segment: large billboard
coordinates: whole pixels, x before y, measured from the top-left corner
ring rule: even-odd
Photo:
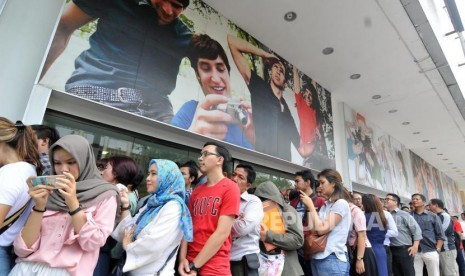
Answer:
[[[299,164],[317,170],[335,166],[333,127],[330,93],[320,85],[256,39],[201,1],[197,0],[184,7],[190,1],[132,0],[75,0],[67,3],[56,32],[41,77],[40,84],[106,105],[172,125],[195,133],[213,138]]]
[[[366,119],[363,115],[356,112],[344,104],[345,131],[348,151],[348,162],[350,181],[386,192],[393,192],[403,197],[410,198],[412,194],[417,193],[424,194],[428,201],[433,198],[438,198],[444,201],[447,208],[451,211],[458,212],[461,206],[457,184],[450,178],[409,149]]]
[[[387,192],[393,192],[405,197],[410,197],[412,191],[408,184],[408,177],[410,168],[408,156],[408,150],[399,142],[392,137],[383,132],[381,129],[367,121],[364,116],[356,112],[346,105],[344,105],[345,129],[348,152],[349,173],[351,181],[363,185]]]

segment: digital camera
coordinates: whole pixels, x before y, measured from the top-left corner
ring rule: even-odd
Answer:
[[[236,122],[240,124],[245,125],[248,123],[248,113],[246,109],[240,102],[238,99],[231,98],[228,103],[220,104],[216,105],[213,109],[219,110],[228,114],[232,117],[233,117]]]

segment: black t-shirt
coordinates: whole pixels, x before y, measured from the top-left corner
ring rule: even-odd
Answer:
[[[248,86],[251,96],[254,123],[256,134],[256,140],[255,149],[260,152],[274,156],[286,160],[291,161],[291,141],[297,149],[301,140],[294,120],[291,114],[288,106],[284,98],[278,99],[273,92],[269,84],[252,71],[250,81]],[[281,103],[285,109],[281,113]]]
[[[91,17],[98,18],[97,28],[94,34],[89,38],[90,48],[82,53],[75,61],[75,70],[66,85],[66,90],[78,86],[97,86],[116,89],[121,87],[134,88],[147,92],[165,96],[171,93],[175,86],[180,63],[186,52],[191,39],[192,33],[179,19],[168,25],[159,25],[156,10],[145,1],[125,0],[72,0],[76,5]]]

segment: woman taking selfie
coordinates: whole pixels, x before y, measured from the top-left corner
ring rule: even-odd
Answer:
[[[35,186],[29,181],[29,194],[34,201],[33,210],[23,229],[14,242],[15,252],[18,256],[17,263],[9,275],[91,275],[96,264],[100,247],[102,246],[113,229],[115,217],[118,207],[116,190],[114,186],[105,182],[101,177],[97,169],[92,149],[87,140],[79,135],[69,135],[58,140],[50,149],[51,162],[53,174],[62,175],[56,178],[56,190],[49,186],[39,185]]]
[[[347,239],[351,223],[351,219],[348,202],[344,198],[344,189],[341,176],[338,172],[332,169],[324,169],[318,176],[323,195],[328,199],[321,208],[319,214],[317,213],[312,200],[305,193],[300,192],[301,199],[309,211],[309,217],[312,221],[314,226],[313,229],[320,235],[328,235],[326,246],[324,250],[313,255],[311,263],[313,275],[325,276],[346,275],[348,276],[350,268],[346,246]]]
[[[175,163],[169,160],[155,159],[150,162],[147,179],[147,191],[150,195],[145,206],[141,208],[134,218],[127,209],[122,215],[123,219],[116,228],[112,235],[116,240],[121,241],[126,253],[126,260],[122,270],[132,275],[174,275],[174,266],[178,247],[183,237],[187,241],[192,241],[193,237],[191,216],[184,201],[185,193],[185,185],[183,176]],[[127,194],[122,192],[122,204],[128,204]]]
[[[38,152],[36,146],[34,133],[29,126],[25,126],[19,121],[15,124],[5,118],[0,117],[0,225],[0,275],[6,275],[10,272],[13,254],[11,245],[25,223],[30,213],[32,202],[27,192],[28,188],[26,181],[29,177],[33,176],[40,175],[42,169]]]

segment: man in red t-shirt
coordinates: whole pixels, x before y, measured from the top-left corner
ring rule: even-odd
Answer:
[[[459,246],[457,249],[457,255],[456,259],[459,269],[459,275],[465,275],[465,262],[463,254],[463,250],[464,248],[462,242],[463,229],[460,222],[458,220],[458,216],[451,216],[453,223],[453,228],[457,235],[455,235],[456,241],[455,240],[456,247]]]
[[[325,203],[325,198],[318,196],[314,193],[314,187],[316,191],[317,181],[313,175],[311,171],[307,169],[307,170],[298,171],[295,175],[295,187],[298,191],[302,191],[309,196],[312,200],[317,211],[317,213]],[[290,202],[290,205],[295,208],[298,213],[301,217],[304,228],[304,237],[306,237],[311,233],[308,229],[308,224],[307,215],[308,211],[303,203],[301,201],[299,196]],[[299,261],[302,267],[306,276],[312,275],[310,262],[311,260],[311,256],[305,256],[303,249],[298,250]]]
[[[183,241],[180,249],[179,264],[178,270],[181,276],[194,276],[200,273],[202,276],[215,275],[231,275],[230,266],[230,251],[232,243],[231,236],[231,229],[235,218],[239,215],[240,197],[240,191],[236,183],[224,177],[223,172],[227,170],[231,157],[227,149],[221,145],[211,142],[209,142],[204,145],[199,158],[200,171],[207,176],[207,184],[196,187],[193,192],[189,204],[189,209],[192,217],[194,237],[194,241],[190,243]]]

